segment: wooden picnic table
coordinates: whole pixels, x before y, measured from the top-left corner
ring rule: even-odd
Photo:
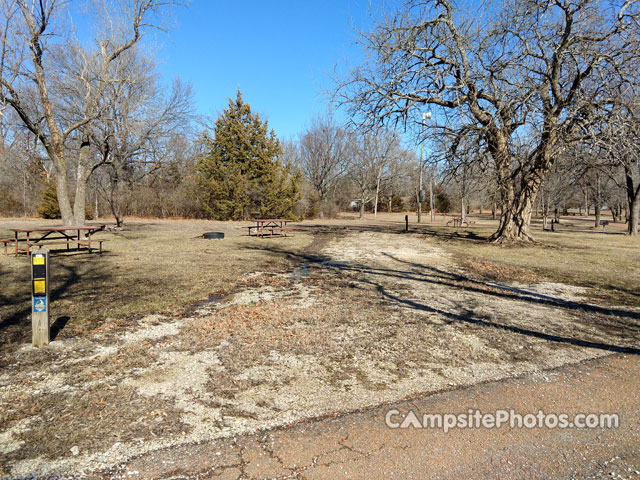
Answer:
[[[467,220],[466,219],[463,223],[461,216],[453,216],[451,220],[449,220],[446,224],[446,226],[449,226],[452,222],[454,227],[468,226],[475,223],[475,222]]]
[[[103,231],[106,225],[79,225],[77,226],[50,226],[23,228],[13,228],[8,230],[14,232],[15,236],[13,240],[16,255],[24,251],[28,256],[32,247],[57,244],[66,244],[69,251],[71,244],[76,244],[79,251],[81,246],[86,246],[91,253],[91,235],[99,231]],[[105,240],[93,241],[99,243],[99,250],[102,251],[102,244]],[[32,234],[41,234],[35,239]],[[11,242],[11,240],[5,240],[5,248],[7,242]]]
[[[249,232],[249,236],[253,235],[263,237],[267,235],[271,236],[276,235],[282,235],[287,236],[287,233],[290,233],[292,229],[286,225],[292,221],[288,219],[255,219],[255,225],[249,226],[248,228]]]

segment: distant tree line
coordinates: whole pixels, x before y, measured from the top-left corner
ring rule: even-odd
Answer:
[[[314,117],[295,139],[282,140],[238,92],[216,120],[195,117],[191,89],[177,78],[168,89],[159,81],[153,56],[146,51],[144,37],[151,27],[163,26],[169,8],[182,2],[147,0],[96,0],[93,43],[75,39],[65,1],[2,0],[2,59],[0,63],[0,215],[60,217],[65,224],[81,223],[90,217],[112,215],[119,226],[127,216],[247,219],[256,216],[299,218],[330,217],[345,209],[358,215],[415,210],[421,199],[423,210],[456,211],[464,218],[475,209],[488,211],[500,222],[493,241],[529,241],[531,217],[540,215],[545,226],[569,209],[595,214],[595,228],[606,210],[614,221],[627,222],[629,234],[636,236],[640,214],[640,80],[637,67],[640,59],[640,14],[636,2],[510,0],[498,6],[490,1],[479,12],[463,12],[448,0],[408,1],[398,12],[388,12],[363,38],[369,61],[338,78],[334,101],[352,115],[342,124],[330,112]],[[428,110],[434,114],[426,129],[419,117]],[[417,188],[421,169],[426,197]]]
[[[421,109],[431,109],[441,121],[431,129],[446,151],[448,161],[468,166],[468,162],[489,163],[500,211],[500,225],[491,239],[501,242],[531,241],[530,222],[537,199],[555,165],[571,151],[579,152],[580,164],[591,163],[592,155],[615,157],[627,183],[631,233],[635,235],[638,217],[637,162],[629,148],[635,131],[639,81],[637,64],[640,59],[640,10],[636,1],[604,2],[593,0],[508,0],[504,2],[485,2],[477,9],[460,8],[451,0],[409,0],[399,11],[386,13],[371,32],[365,32],[361,42],[367,50],[366,61],[340,78],[335,101],[349,109],[357,123],[372,127],[410,120]]]

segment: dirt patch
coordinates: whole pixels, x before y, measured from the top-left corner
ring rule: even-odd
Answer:
[[[168,446],[190,444],[337,412],[355,410],[416,395],[545,369],[619,351],[638,351],[640,314],[635,309],[601,307],[581,301],[580,292],[561,283],[508,284],[468,277],[443,248],[419,235],[350,230],[337,236],[328,232],[303,252],[264,242],[255,248],[271,249],[288,258],[288,269],[244,275],[233,294],[201,305],[188,317],[148,316],[133,329],[111,328],[82,337],[57,341],[44,349],[21,348],[6,359],[7,367],[0,376],[0,401],[9,413],[2,420],[1,438],[12,447],[2,453],[6,472],[16,476],[34,473],[76,473],[109,467],[140,454]],[[83,426],[41,448],[36,440],[60,429],[66,433],[69,411]]]

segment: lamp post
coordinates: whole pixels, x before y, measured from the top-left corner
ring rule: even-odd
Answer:
[[[419,165],[419,179],[418,202],[418,217],[417,222],[421,224],[422,214],[422,203],[425,199],[423,188],[423,154],[424,150],[425,130],[425,120],[431,118],[431,112],[423,112],[422,117],[422,130],[421,149]]]

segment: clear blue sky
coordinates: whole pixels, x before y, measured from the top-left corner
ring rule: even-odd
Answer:
[[[249,0],[232,2],[227,0],[192,0],[188,8],[175,9],[172,29],[165,35],[158,36],[163,48],[158,52],[159,68],[166,83],[177,75],[193,85],[198,113],[216,116],[227,106],[229,96],[235,98],[237,88],[241,88],[244,100],[269,121],[269,125],[281,139],[293,138],[307,126],[314,114],[325,111],[328,101],[323,92],[332,87],[331,77],[335,66],[357,65],[363,52],[353,45],[357,37],[354,28],[369,28],[371,12],[378,13],[380,3],[366,0],[284,1]]]

